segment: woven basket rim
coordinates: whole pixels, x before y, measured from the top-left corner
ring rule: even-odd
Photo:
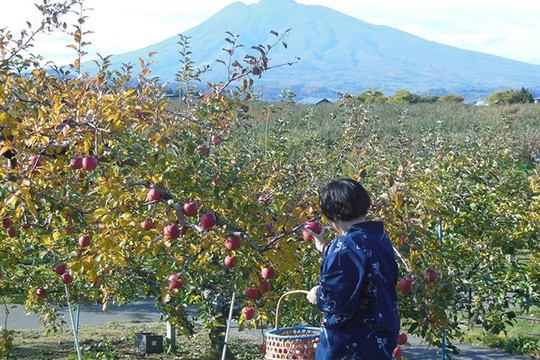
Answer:
[[[304,339],[319,338],[322,328],[318,327],[304,326],[295,326],[293,327],[289,327],[273,329],[265,332],[265,337],[271,338],[286,339]],[[316,334],[309,334],[287,335],[279,335],[279,332],[290,331],[293,330],[307,330],[317,332]]]

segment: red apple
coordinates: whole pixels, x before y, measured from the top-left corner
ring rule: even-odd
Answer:
[[[235,261],[236,257],[231,255],[227,255],[224,260],[224,265],[228,268],[233,268],[235,264]]]
[[[69,284],[73,282],[73,277],[67,272],[66,272],[62,274],[61,278],[63,283],[65,284]]]
[[[159,191],[155,188],[151,188],[148,192],[147,197],[147,201],[151,202],[156,201],[159,199],[160,199],[161,195]]]
[[[67,268],[65,263],[59,263],[61,264],[57,264],[54,268],[54,272],[59,275],[63,275],[66,271],[66,267]]]
[[[394,349],[393,354],[393,358],[400,359],[401,359],[402,355],[402,352],[401,347],[398,346]]]
[[[270,266],[265,266],[261,271],[261,276],[265,279],[271,279],[275,276],[275,272],[274,268]]]
[[[245,289],[245,296],[249,299],[253,300],[257,298],[259,294],[258,289],[253,287],[252,287]]]
[[[407,339],[407,334],[404,332],[400,332],[398,336],[398,345],[403,345],[407,343],[408,337]]]
[[[229,250],[238,250],[241,246],[242,242],[242,238],[239,236],[236,235],[232,235],[226,240],[225,245]]]
[[[262,293],[266,293],[266,292],[270,291],[270,284],[269,282],[265,280],[261,280],[259,283],[259,289]]]
[[[86,170],[91,171],[97,168],[98,162],[96,158],[89,156],[85,156],[82,160],[82,167]]]
[[[432,268],[428,268],[425,273],[425,278],[427,282],[431,283],[437,280],[438,276],[437,272],[433,269]]]
[[[36,297],[39,299],[44,299],[47,295],[47,290],[43,288],[38,288],[36,291]]]
[[[86,174],[82,171],[80,171],[77,175],[80,180],[83,180],[85,178]]]
[[[186,217],[193,217],[197,215],[198,211],[198,204],[195,202],[191,202],[183,204],[183,212]]]
[[[268,205],[268,200],[269,202],[270,196],[268,195],[260,195],[257,201],[257,203]]]
[[[141,226],[143,229],[148,231],[154,228],[154,223],[148,220],[145,220],[141,222]]]
[[[8,230],[7,228],[7,233],[8,237],[13,238],[17,236],[17,232],[15,228],[9,228]]]
[[[171,225],[170,225],[164,228],[164,235],[166,239],[176,239],[180,237],[180,231],[179,227],[175,224]]]
[[[88,235],[82,235],[81,237],[80,235],[78,242],[81,247],[85,247],[90,246],[91,242],[91,237]]]
[[[171,281],[175,281],[179,279],[183,279],[182,278],[181,274],[177,273],[175,274],[173,274],[169,275],[168,280],[168,281],[173,282]]]
[[[218,135],[212,135],[211,137],[211,141],[215,146],[216,144],[216,146],[221,144],[222,142],[222,138]]]
[[[219,182],[215,179],[211,179],[213,180],[211,182],[213,186],[219,186]]]
[[[405,277],[398,282],[398,288],[401,292],[405,293],[409,293],[410,292],[412,288],[413,280],[411,277]]]
[[[213,227],[217,222],[217,220],[214,214],[212,213],[205,213],[200,220],[199,224],[203,229],[207,230]]]
[[[209,150],[208,146],[204,145],[200,145],[196,147],[198,148],[197,149],[202,155],[207,156],[209,155]]]
[[[243,309],[243,315],[245,319],[246,320],[250,320],[254,317],[255,313],[254,309],[250,307],[247,307]]]
[[[70,160],[70,162],[69,167],[73,170],[77,170],[83,168],[83,159],[80,157],[76,157]]]
[[[42,159],[41,155],[33,155],[28,158],[28,163],[30,166],[34,166],[38,167],[42,166]]]
[[[318,222],[307,222],[304,226],[302,233],[303,234],[303,238],[307,240],[312,239],[313,239],[313,236],[306,231],[308,229],[317,234],[319,234],[322,230],[322,224]]]
[[[5,229],[6,229],[10,228],[12,223],[10,218],[8,217],[4,217],[2,220],[2,224]]]
[[[171,274],[169,277],[169,289],[179,289],[183,287],[184,283],[183,277],[179,274]]]

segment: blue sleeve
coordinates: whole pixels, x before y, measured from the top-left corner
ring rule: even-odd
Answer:
[[[358,252],[351,251],[350,249],[342,249],[332,254],[328,254],[325,270],[321,275],[320,286],[317,293],[317,307],[325,313],[326,321],[324,325],[327,328],[340,326],[353,317],[357,309],[359,304],[363,278],[365,273],[365,258]]]

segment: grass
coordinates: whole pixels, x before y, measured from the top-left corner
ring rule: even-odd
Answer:
[[[476,327],[465,331],[465,336],[462,341],[470,344],[499,349],[515,354],[521,354],[530,356],[534,358],[540,358],[540,321],[518,318],[513,326],[506,329],[506,332],[501,332],[497,334],[493,334]],[[540,307],[534,307],[529,312],[518,314],[525,317],[540,318]]]
[[[112,322],[105,325],[95,326],[81,326],[79,330],[79,338],[84,359],[172,359],[195,360],[213,360],[222,356],[211,351],[210,342],[205,330],[199,325],[193,339],[182,336],[177,337],[177,349],[169,349],[164,345],[165,352],[161,354],[152,354],[138,355],[134,349],[136,332],[150,332],[158,334],[166,334],[165,323],[154,323]],[[67,330],[62,332],[47,334],[42,330],[25,330],[15,331],[14,336],[12,356],[16,359],[77,359],[72,333]],[[234,353],[239,360],[253,360],[264,359],[261,351],[262,341],[262,334],[245,331],[243,332],[231,332],[229,349]]]

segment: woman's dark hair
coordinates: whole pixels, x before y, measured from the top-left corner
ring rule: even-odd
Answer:
[[[323,214],[331,221],[337,220],[348,221],[356,219],[365,216],[371,204],[371,201],[368,193],[362,185],[356,181],[351,179],[340,179],[330,183],[323,187],[319,195],[319,204]]]

